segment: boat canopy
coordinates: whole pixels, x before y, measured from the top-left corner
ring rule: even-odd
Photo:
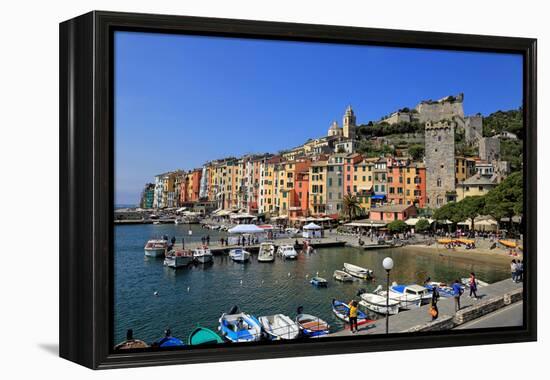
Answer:
[[[303,227],[304,230],[318,230],[322,228],[322,227],[312,222]]]
[[[253,224],[242,224],[227,230],[231,234],[249,234],[260,233],[265,232],[265,230]]]
[[[416,226],[417,222],[420,220],[427,220],[429,224],[431,224],[435,221],[433,219],[427,218],[410,218],[405,221],[405,223],[409,226]]]

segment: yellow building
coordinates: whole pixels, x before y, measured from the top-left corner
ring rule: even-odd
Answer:
[[[463,181],[475,174],[475,167],[476,161],[474,158],[459,156],[455,157],[455,177],[456,185]]]
[[[495,188],[498,184],[497,175],[484,175],[476,174],[462,182],[457,185],[457,202],[467,197],[472,196],[481,196],[487,194],[491,190]]]
[[[373,188],[374,182],[373,172],[374,168],[374,162],[378,159],[365,159],[355,164],[353,172],[353,187],[352,192],[357,198],[360,203],[361,209],[366,213],[370,210],[371,204],[371,193]]]
[[[326,190],[327,168],[328,160],[313,162],[309,170],[309,213],[313,215],[324,214],[326,210],[326,199],[327,201]]]
[[[283,160],[280,156],[274,156],[262,162],[260,168],[259,201],[259,205],[258,209],[260,213],[267,213],[274,214],[276,211],[276,204],[277,200],[276,191],[276,187],[278,175],[277,171],[279,163]]]

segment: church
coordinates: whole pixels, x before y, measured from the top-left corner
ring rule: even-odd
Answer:
[[[343,126],[341,129],[336,121],[333,122],[328,130],[327,137],[339,137],[347,139],[355,139],[356,133],[356,117],[352,108],[350,104],[347,108],[343,117]]]

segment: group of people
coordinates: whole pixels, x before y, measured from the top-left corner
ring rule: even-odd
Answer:
[[[458,312],[461,308],[461,296],[463,295],[464,291],[463,285],[459,279],[455,279],[451,286],[453,294],[453,298],[455,307],[455,312]],[[433,321],[438,318],[439,312],[437,305],[440,297],[440,294],[437,286],[433,286],[432,291],[432,298],[431,298],[429,311]],[[470,298],[478,299],[477,290],[478,285],[476,277],[474,272],[471,272],[468,282],[469,294]]]
[[[524,271],[523,261],[514,259],[511,262],[511,274],[512,280],[516,283],[523,281],[523,277]]]

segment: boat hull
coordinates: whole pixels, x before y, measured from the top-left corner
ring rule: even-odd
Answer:
[[[231,342],[252,342],[261,340],[262,335],[260,322],[253,316],[244,313],[234,314],[225,314],[224,312],[219,321],[219,325],[218,329],[223,338]],[[237,325],[240,318],[242,321],[242,326]]]
[[[287,315],[280,314],[269,316],[263,316],[259,318],[263,330],[267,336],[271,340],[290,340],[298,338],[300,331],[298,324],[290,319]]]
[[[175,257],[167,257],[164,261],[164,265],[170,268],[177,269],[177,268],[186,267],[192,262],[193,258],[189,256],[177,256]]]
[[[385,314],[393,315],[398,314],[399,310],[400,301],[394,301],[390,299],[388,307],[386,307],[386,300],[381,296],[364,294],[361,296],[362,300],[359,303],[360,306],[365,309],[380,314],[387,315]]]
[[[145,256],[150,257],[161,257],[165,256],[166,248],[145,248],[144,250]]]
[[[296,317],[296,321],[300,328],[301,333],[305,337],[311,338],[315,338],[328,335],[329,333],[329,327],[328,323],[317,317],[311,315],[305,314],[300,314]]]
[[[343,302],[335,300],[332,303],[332,309],[335,316],[347,323],[349,323],[349,306]],[[365,313],[358,309],[357,322],[358,325],[366,324],[372,322]]]

